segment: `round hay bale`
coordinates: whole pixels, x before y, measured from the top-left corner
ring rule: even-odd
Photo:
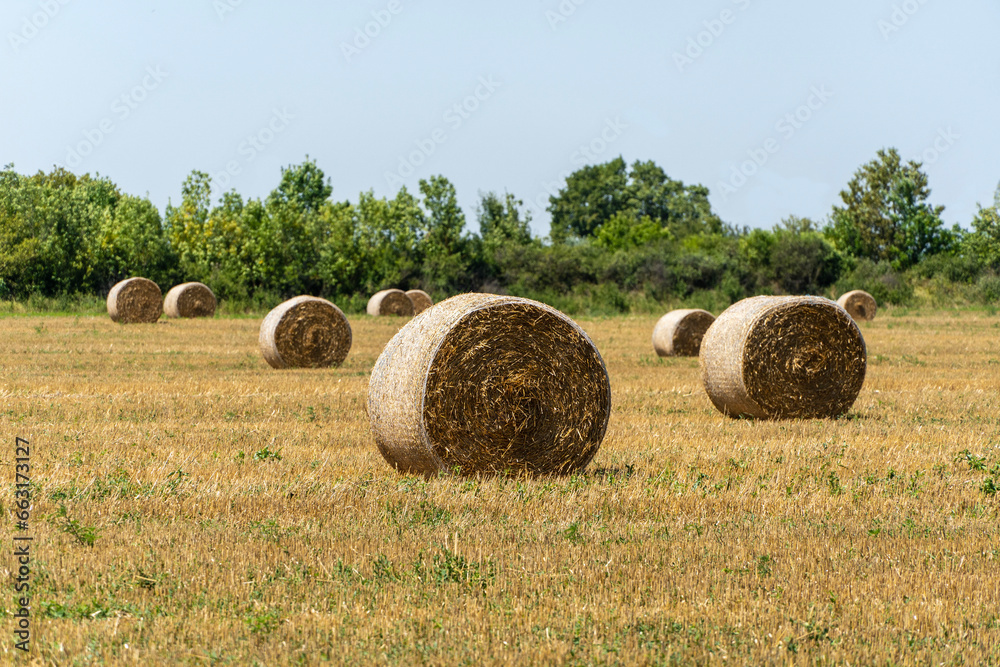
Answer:
[[[423,290],[415,289],[404,292],[411,301],[413,306],[413,314],[416,315],[422,312],[433,305],[433,301],[429,295]]]
[[[352,331],[347,319],[339,308],[327,300],[310,296],[298,296],[281,304],[268,313],[261,324],[259,336],[260,349],[267,363],[274,368],[316,368],[340,365],[345,360],[352,343]]]
[[[370,376],[367,408],[377,447],[389,464],[401,472],[429,474],[454,469],[464,474],[497,473],[567,474],[584,468],[597,452],[606,431],[611,406],[610,385],[603,359],[586,333],[568,317],[549,306],[523,298],[482,294],[464,294],[445,300],[407,323],[385,347]]]
[[[779,418],[821,418],[842,415],[852,406],[864,382],[866,370],[866,346],[860,330],[852,318],[835,303],[822,297],[760,296],[739,301],[722,313],[707,332],[702,342],[700,356],[704,386],[713,404],[722,412],[732,417]]]
[[[873,296],[862,290],[853,290],[844,294],[838,299],[837,303],[849,313],[854,320],[858,321],[870,321],[874,319],[877,309],[877,304]]]
[[[214,295],[210,288],[199,282],[189,282],[174,286],[169,290],[164,300],[163,311],[168,317],[179,318],[187,318],[210,317],[214,315],[217,303]]]
[[[148,279],[140,277],[134,277],[121,281],[113,286],[107,298],[107,311],[113,321],[125,324],[132,323],[154,323],[159,319],[162,312],[163,303],[161,290],[156,283]]]
[[[390,315],[405,316],[412,316],[414,313],[414,305],[406,293],[398,289],[386,289],[378,292],[371,297],[367,305],[367,314],[374,316]]]
[[[679,309],[667,313],[658,320],[652,335],[652,341],[655,350],[659,357],[678,356],[698,356],[703,337],[716,318],[711,313],[700,309]]]

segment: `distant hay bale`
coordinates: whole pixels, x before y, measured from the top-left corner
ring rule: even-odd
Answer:
[[[567,474],[584,468],[597,453],[606,431],[611,405],[609,378],[602,358],[587,334],[567,316],[544,304],[522,298],[482,294],[463,294],[443,301],[406,324],[385,347],[370,376],[367,408],[377,447],[388,462],[400,472],[430,474],[458,469],[462,474],[495,473]]]
[[[113,321],[125,324],[134,323],[154,323],[159,319],[162,312],[163,303],[161,290],[155,282],[141,277],[133,277],[122,281],[113,286],[107,298],[107,311]]]
[[[716,318],[711,313],[700,309],[680,309],[669,312],[661,317],[654,328],[652,340],[655,351],[660,357],[677,356],[698,356],[703,337]]]
[[[406,293],[398,289],[386,289],[378,292],[371,297],[367,305],[367,314],[374,316],[392,315],[403,316],[412,316],[414,313],[414,305]]]
[[[420,314],[422,312],[433,305],[433,301],[431,298],[425,291],[417,289],[405,291],[406,296],[410,299],[413,306],[414,315]]]
[[[189,318],[210,317],[214,315],[217,303],[214,295],[210,288],[199,282],[189,282],[174,286],[168,292],[164,300],[163,308],[164,312],[168,317],[179,318]]]
[[[838,299],[837,303],[843,308],[857,321],[870,321],[874,319],[877,309],[877,304],[873,296],[862,290],[853,290],[844,294]]]
[[[781,297],[759,296],[738,302],[722,313],[708,331],[702,342],[700,356],[704,386],[713,404],[722,412],[732,417],[745,416],[760,418],[821,418],[842,415],[852,406],[864,382],[866,370],[866,345],[857,324],[835,302],[819,297]]]
[[[261,324],[259,336],[260,349],[267,363],[274,368],[316,368],[340,365],[345,360],[352,343],[352,331],[347,319],[339,308],[325,299],[309,296],[298,296],[281,304],[268,313]]]

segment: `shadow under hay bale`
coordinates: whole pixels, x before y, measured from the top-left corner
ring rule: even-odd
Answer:
[[[122,281],[113,286],[107,297],[107,312],[113,321],[125,324],[136,323],[155,323],[162,313],[163,299],[161,291],[156,283],[148,279],[140,277],[133,277]]]
[[[838,416],[850,409],[863,385],[866,371],[866,347],[860,329],[845,311],[832,301],[821,297],[781,297],[759,296],[738,302],[722,313],[711,327],[702,341],[700,360],[704,386],[712,402],[721,412],[732,417],[779,418],[821,418]]]
[[[877,303],[873,296],[862,290],[854,290],[844,294],[838,299],[837,303],[849,313],[854,320],[858,321],[870,321],[874,319],[877,311]]]
[[[419,314],[433,305],[433,301],[429,295],[423,290],[415,289],[404,292],[411,301],[413,306],[413,314],[415,315]]]
[[[179,318],[191,318],[212,317],[215,312],[217,303],[213,291],[201,282],[190,282],[177,285],[170,289],[164,299],[163,310],[168,317]]]
[[[670,312],[661,317],[654,328],[652,340],[655,351],[660,357],[679,356],[698,356],[704,335],[715,320],[714,316],[705,310],[695,309],[678,309]]]
[[[602,357],[585,332],[563,313],[543,304],[522,298],[481,294],[464,294],[445,300],[406,324],[385,347],[370,376],[367,409],[377,445],[384,458],[400,472],[426,474],[457,470],[463,474],[494,473],[568,474],[586,467],[598,450],[606,431],[611,404],[609,379]]]
[[[398,289],[386,289],[378,292],[371,297],[367,305],[367,314],[373,316],[384,316],[388,315],[405,316],[412,316],[414,313],[414,305],[406,293]]]
[[[340,365],[346,357],[352,344],[352,331],[347,319],[339,308],[325,299],[309,296],[298,296],[281,304],[268,313],[261,324],[259,336],[260,349],[267,363],[274,368],[317,368]]]

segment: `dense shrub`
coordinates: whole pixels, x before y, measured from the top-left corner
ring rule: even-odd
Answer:
[[[259,312],[292,295],[312,294],[333,299],[347,312],[362,312],[369,295],[384,287],[425,288],[437,298],[464,291],[508,293],[539,299],[573,313],[657,312],[683,304],[716,311],[753,294],[829,294],[863,288],[883,304],[912,304],[917,283],[923,298],[941,304],[963,301],[990,304],[1000,301],[1000,216],[995,208],[980,209],[970,233],[943,232],[939,225],[928,227],[942,243],[908,247],[910,235],[921,244],[925,208],[906,179],[890,182],[895,199],[883,222],[909,216],[893,237],[909,260],[859,258],[845,240],[860,218],[842,217],[824,230],[808,219],[790,217],[771,229],[735,229],[724,225],[711,210],[705,188],[672,180],[656,164],[637,162],[629,168],[619,159],[581,173],[553,198],[553,239],[533,237],[530,217],[514,194],[482,193],[477,211],[478,234],[469,232],[452,183],[439,175],[420,182],[418,195],[401,188],[392,199],[361,192],[356,202],[333,200],[333,188],[313,161],[283,169],[279,185],[264,199],[245,199],[233,190],[214,197],[210,176],[194,170],[183,184],[181,202],[168,205],[163,219],[148,199],[124,194],[109,180],[62,171],[23,176],[9,166],[0,172],[0,301],[24,303],[43,309],[58,309],[104,295],[117,280],[136,274],[154,279],[164,289],[184,279],[208,283],[221,299],[221,313]]]
[[[911,302],[914,296],[914,290],[903,274],[893,269],[889,262],[885,261],[877,262],[867,259],[862,259],[857,262],[856,266],[839,280],[836,285],[836,291],[841,294],[851,290],[860,289],[866,291],[872,295],[880,305],[884,304],[905,305]]]

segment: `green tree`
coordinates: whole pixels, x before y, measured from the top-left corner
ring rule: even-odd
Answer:
[[[366,259],[362,255],[358,212],[348,201],[343,203],[329,203],[321,207],[318,217],[318,222],[312,232],[318,255],[317,266],[317,275],[322,286],[321,294],[335,298],[351,296],[366,287]]]
[[[595,238],[595,244],[613,251],[628,250],[644,246],[660,240],[673,238],[668,229],[663,227],[660,223],[647,215],[643,216],[637,220],[631,212],[621,211],[613,216],[598,229]]]
[[[671,179],[664,170],[652,161],[635,161],[629,175],[628,196],[626,207],[636,221],[646,217],[657,222],[673,236],[680,239],[698,233],[718,234],[723,232],[722,220],[712,211],[708,198],[709,189],[701,185],[686,186],[682,181]]]
[[[248,206],[243,218],[253,220],[253,224],[249,225],[251,254],[254,260],[253,284],[256,289],[266,289],[279,292],[283,296],[318,290],[316,249],[307,222],[310,217],[303,212],[295,200],[286,201],[270,199],[262,205]]]
[[[360,195],[358,203],[354,208],[358,256],[363,265],[363,277],[355,289],[370,293],[384,288],[410,284],[418,279],[420,268],[418,241],[426,226],[424,215],[416,198],[403,186],[393,200],[379,199],[370,191]]]
[[[896,148],[879,150],[875,159],[859,168],[845,190],[839,193],[844,206],[834,206],[827,233],[844,253],[874,261],[889,261],[896,269],[904,269],[931,255],[951,250],[955,243],[955,232],[945,229],[940,216],[945,207],[934,207],[927,203],[930,192],[926,175],[921,170],[921,163],[913,161],[903,164]]]
[[[843,269],[843,261],[840,255],[818,230],[817,226],[810,219],[791,216],[781,222],[774,230],[774,242],[770,255],[770,266],[774,280],[783,291],[790,294],[816,293],[833,284],[839,277]]]
[[[979,206],[977,214],[972,222],[972,231],[964,236],[963,246],[979,263],[990,268],[995,271],[1000,271],[1000,206],[985,207]]]
[[[426,286],[437,292],[458,290],[466,279],[469,267],[468,244],[464,234],[465,216],[458,204],[454,186],[444,176],[433,176],[428,180],[421,180],[419,184],[426,212],[425,229],[420,242],[420,249],[423,262],[423,279]]]
[[[480,237],[487,248],[493,250],[506,245],[525,245],[532,242],[530,227],[531,216],[530,212],[520,213],[523,202],[510,193],[505,193],[503,200],[494,191],[481,195],[477,211],[477,217],[480,229]]]
[[[303,164],[290,166],[281,170],[282,175],[280,185],[269,195],[268,204],[296,204],[303,214],[317,213],[321,207],[331,197],[333,190],[332,186],[322,170],[307,156]]]
[[[116,208],[103,210],[94,234],[89,238],[88,253],[91,257],[93,282],[100,286],[100,291],[109,290],[116,282],[133,275],[141,275],[161,284],[172,282],[174,275],[175,260],[165,234],[159,212],[148,199],[125,195],[119,199]]]
[[[139,274],[161,281],[172,271],[169,251],[157,211],[147,200],[123,195],[109,179],[85,175],[78,177],[60,168],[27,176],[18,175],[9,164],[0,175],[0,279],[6,292],[22,297],[35,293],[46,295],[105,291],[122,276]]]
[[[725,230],[722,222],[712,211],[708,198],[709,190],[701,185],[686,186],[683,182],[669,178],[664,170],[651,161],[636,161],[629,170],[620,156],[608,163],[584,167],[569,176],[563,189],[550,198],[549,210],[552,215],[550,238],[555,242],[562,242],[575,237],[580,239],[600,237],[600,230],[614,219],[614,228],[605,232],[602,243],[610,247],[631,243],[628,239],[642,239],[652,234],[651,221],[665,231],[665,235],[680,239],[693,234],[720,234]],[[634,231],[628,231],[629,226],[639,227]]]
[[[165,223],[168,241],[178,259],[179,269],[185,280],[203,280],[209,275],[210,269],[218,252],[218,241],[213,241],[211,232],[206,227],[211,209],[211,177],[206,173],[195,170],[188,175],[182,186],[182,200],[180,206],[174,207],[169,201],[165,213]],[[242,201],[237,194],[233,194],[241,209]]]
[[[566,180],[566,186],[556,195],[550,197],[551,229],[550,235],[553,242],[562,242],[573,236],[584,238],[590,237],[606,222],[625,207],[628,197],[627,189],[628,181],[626,163],[619,157],[607,163],[586,166],[572,173]]]

